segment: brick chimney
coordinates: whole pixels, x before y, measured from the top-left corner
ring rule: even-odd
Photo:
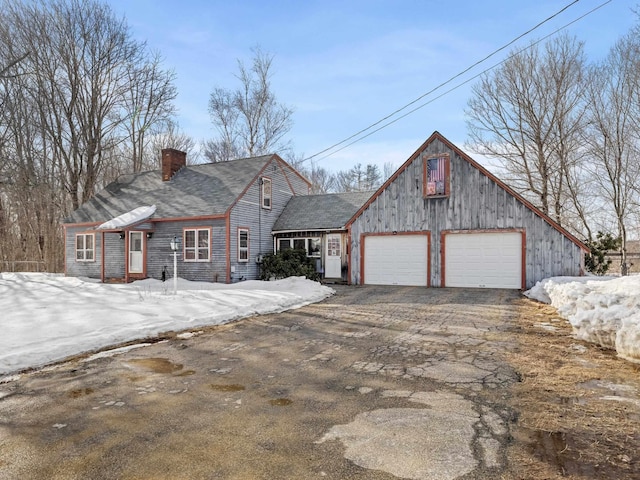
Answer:
[[[162,181],[169,181],[179,169],[186,165],[186,153],[178,150],[169,148],[170,149],[162,149]]]

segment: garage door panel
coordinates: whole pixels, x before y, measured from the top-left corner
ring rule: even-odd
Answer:
[[[365,236],[364,241],[364,283],[375,285],[404,285],[427,286],[428,239],[427,235],[401,235]]]
[[[445,235],[445,286],[458,287],[503,288],[522,288],[522,234],[518,232],[497,232],[495,233],[454,233]]]

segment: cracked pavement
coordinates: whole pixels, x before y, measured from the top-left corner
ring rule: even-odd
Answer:
[[[517,373],[504,361],[503,352],[515,348],[508,331],[517,313],[519,292],[503,290],[429,289],[417,287],[336,287],[337,294],[323,302],[292,311],[242,320],[234,324],[203,329],[194,335],[178,335],[153,345],[94,360],[80,358],[22,376],[17,380],[0,384],[0,479],[18,478],[49,479],[201,479],[334,478],[465,480],[498,478],[507,468],[506,452],[514,413],[507,407],[508,387],[517,381]]]

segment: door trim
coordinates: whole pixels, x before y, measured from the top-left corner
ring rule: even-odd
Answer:
[[[324,254],[325,258],[324,273],[324,278],[342,278],[342,259],[344,255],[345,242],[343,240],[343,233],[327,233],[325,237]],[[336,276],[329,276],[327,273],[328,268],[329,250],[329,237],[337,237],[339,241],[340,247],[340,253],[338,256],[340,260],[340,265],[339,274]]]
[[[146,236],[144,231],[139,231],[133,230],[128,232],[128,240],[127,259],[126,257],[127,265],[127,270],[129,274],[136,277],[140,276],[144,277],[146,273]],[[131,270],[131,252],[132,254],[131,246],[132,244],[131,239],[133,234],[139,234],[141,243],[140,242],[140,246],[141,264],[140,271],[135,272]]]

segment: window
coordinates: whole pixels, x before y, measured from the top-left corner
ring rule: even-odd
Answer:
[[[278,251],[282,251],[293,248],[291,246],[291,239],[278,239]]]
[[[85,262],[94,261],[95,257],[94,252],[95,239],[94,234],[76,234],[76,261]]]
[[[278,239],[278,251],[281,251],[293,248],[294,249],[300,249],[305,250],[307,257],[321,257],[321,239],[317,237],[313,237],[311,238],[296,238]]]
[[[208,262],[210,259],[210,229],[206,228],[207,229],[184,229],[184,260],[194,262]]]
[[[272,184],[271,179],[263,177],[262,179],[261,192],[261,204],[263,209],[272,209]]]
[[[249,256],[249,230],[241,227],[238,231],[238,262],[248,262]]]
[[[310,257],[320,257],[321,255],[321,239],[319,238],[309,238],[308,240],[308,244],[307,255]]]
[[[438,155],[440,156],[426,158],[423,165],[424,167],[423,179],[424,187],[424,197],[430,197],[445,196],[449,195],[449,159],[448,155]]]

